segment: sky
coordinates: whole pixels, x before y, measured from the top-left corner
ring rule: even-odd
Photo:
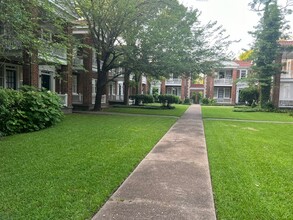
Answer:
[[[191,7],[199,9],[202,13],[199,20],[206,24],[209,21],[217,21],[218,24],[223,26],[226,30],[229,35],[231,40],[240,40],[240,43],[233,43],[229,48],[235,55],[237,58],[244,50],[242,49],[250,49],[250,46],[253,42],[253,38],[248,32],[254,30],[254,25],[255,27],[260,19],[256,12],[250,11],[250,7],[248,5],[251,0],[178,0],[182,3],[187,7]],[[291,15],[286,18],[290,21],[289,23],[293,28],[293,15]],[[279,0],[280,5],[284,5],[286,0]]]

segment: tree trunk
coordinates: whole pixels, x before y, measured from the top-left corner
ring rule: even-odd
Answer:
[[[125,69],[124,78],[124,102],[123,100],[124,104],[125,105],[129,105],[129,81],[130,71],[127,69]]]
[[[140,83],[141,75],[142,74],[136,73],[134,78],[135,80],[136,95],[140,95],[141,94],[140,87]],[[138,102],[141,100],[135,99],[135,104],[137,107],[140,103]]]
[[[104,88],[106,85],[107,76],[107,72],[99,71],[98,71],[97,88],[95,102],[94,109],[92,110],[97,111],[101,111],[102,107],[102,105],[101,101],[104,89]]]
[[[263,85],[260,86],[260,104],[261,108],[265,108],[267,104],[270,100],[271,85],[271,81],[269,80],[265,80]]]

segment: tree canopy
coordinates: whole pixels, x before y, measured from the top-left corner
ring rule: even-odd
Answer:
[[[7,51],[16,50],[27,50],[27,53],[37,50],[42,53],[42,57],[45,61],[50,55],[50,48],[55,47],[67,47],[68,34],[64,31],[68,22],[77,18],[67,13],[52,1],[48,0],[22,0],[24,1],[16,0],[0,0],[0,24],[1,28],[0,49],[0,56],[9,59],[9,57],[6,57]]]
[[[271,87],[272,81],[272,76],[280,73],[280,68],[281,64],[276,61],[280,53],[280,46],[278,41],[282,35],[282,31],[285,26],[284,15],[278,5],[276,0],[254,0],[251,5],[252,9],[263,13],[255,32],[253,33],[255,38],[255,43],[253,49],[253,57],[254,65],[253,69],[257,76],[260,87],[260,101],[261,107],[265,107],[270,100]]]
[[[100,98],[103,89],[109,80],[108,73],[112,68],[123,67],[132,72],[144,73],[156,78],[173,74],[177,75],[184,74],[192,74],[205,73],[209,71],[222,59],[226,58],[226,46],[231,43],[228,39],[223,28],[215,23],[210,23],[203,26],[199,21],[199,17],[200,13],[196,10],[188,9],[182,5],[176,0],[103,0],[59,0],[58,2],[69,8],[82,19],[84,19],[93,42],[93,47],[96,52],[98,71],[97,93],[95,109],[98,110],[101,108]]]

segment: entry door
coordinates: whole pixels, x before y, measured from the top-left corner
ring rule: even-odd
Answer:
[[[52,89],[51,88],[51,76],[46,74],[42,74],[41,77],[41,84],[42,88],[44,88],[48,90]]]

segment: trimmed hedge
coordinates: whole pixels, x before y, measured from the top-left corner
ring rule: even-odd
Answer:
[[[0,136],[12,135],[12,134],[28,132],[40,130],[51,126],[61,121],[63,114],[61,107],[60,100],[57,94],[46,90],[41,90],[34,87],[24,86],[19,91],[8,89],[0,89]]]
[[[145,104],[150,103],[154,103],[154,97],[151,95],[146,95],[140,94],[142,95],[131,95],[130,98],[131,99],[135,100],[135,105],[139,105],[141,103]]]
[[[159,102],[164,106],[166,106],[170,107],[170,105],[174,103],[176,104],[180,103],[178,102],[180,101],[178,96],[172,95],[159,95],[158,98]]]

